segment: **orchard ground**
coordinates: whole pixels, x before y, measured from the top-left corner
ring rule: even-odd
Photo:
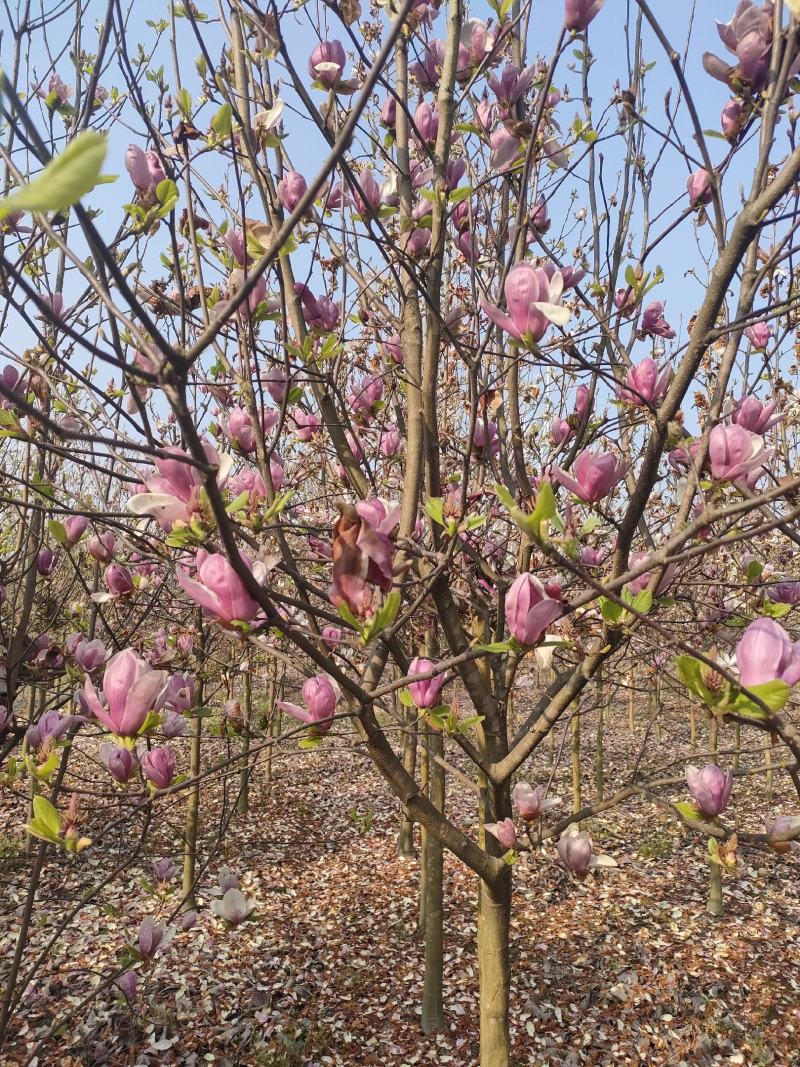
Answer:
[[[424,962],[417,928],[419,872],[417,863],[396,858],[397,805],[383,795],[375,772],[345,731],[343,740],[306,754],[289,745],[275,758],[271,789],[262,757],[251,779],[250,812],[233,815],[215,856],[222,810],[230,811],[238,786],[238,769],[203,793],[205,837],[201,860],[212,854],[200,891],[198,924],[141,969],[134,1005],[106,989],[73,1019],[67,1015],[111,973],[146,913],[166,917],[178,899],[179,875],[162,897],[153,883],[151,859],[169,856],[180,864],[183,797],[174,800],[147,850],[72,923],[29,995],[4,1063],[23,1064],[60,1018],[65,1024],[38,1049],[39,1065],[147,1064],[300,1065],[476,1064],[478,1046],[477,972],[474,875],[446,856],[445,1034],[426,1038],[418,1027]],[[642,1064],[701,1067],[713,1064],[786,1065],[800,1062],[800,858],[741,848],[738,876],[725,878],[726,912],[718,921],[704,913],[708,874],[704,839],[690,834],[661,807],[642,801],[587,822],[597,847],[620,864],[575,884],[558,868],[553,847],[516,863],[512,940],[512,1032],[516,1065]],[[88,813],[86,830],[99,844],[76,858],[51,852],[35,909],[36,922],[26,961],[41,947],[68,905],[115,863],[129,860],[138,843],[114,834],[114,802]],[[8,959],[25,895],[30,862],[21,836],[7,832],[0,855],[5,915],[1,952]],[[643,708],[630,732],[625,709],[606,712],[605,775],[610,788],[625,783],[648,726]],[[256,910],[254,919],[231,931],[210,913],[208,890],[225,864],[236,873]],[[764,814],[789,803],[788,777],[776,769],[771,800],[762,774],[746,790],[756,809],[736,807],[738,825],[759,830]],[[665,765],[688,754],[689,738],[685,704],[667,712],[653,756]],[[449,775],[448,806],[464,828],[474,828],[478,802]],[[584,798],[594,797],[594,713],[582,717]],[[21,790],[2,798],[5,826],[23,826],[28,796]],[[571,804],[567,738],[553,790]],[[550,776],[549,753],[541,749],[525,777],[542,783]],[[727,767],[734,731],[721,728],[718,761]],[[741,769],[762,764],[761,752],[742,752]]]

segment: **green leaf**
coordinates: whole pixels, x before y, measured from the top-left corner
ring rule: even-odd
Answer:
[[[472,186],[464,186],[456,189],[449,193],[448,198],[448,205],[455,206],[469,198],[473,191]]]
[[[532,539],[542,543],[546,541],[547,535],[544,525],[556,517],[556,509],[555,498],[550,482],[543,481],[538,494],[533,512],[525,513],[516,504],[513,498],[506,488],[499,484],[494,484],[494,492],[505,506],[515,524]]]
[[[37,177],[0,202],[0,219],[14,211],[45,212],[66,210],[94,188],[98,182],[108,146],[106,137],[94,131],[86,130],[75,137],[61,154],[52,159]]]
[[[688,690],[698,696],[706,703],[710,693],[702,680],[702,663],[693,657],[685,655],[676,657],[676,669],[681,680]]]
[[[650,610],[652,606],[653,598],[651,591],[646,589],[639,592],[630,606],[637,612],[641,614],[647,614]]]
[[[623,606],[605,597],[601,597],[599,603],[601,614],[604,620],[610,623],[617,623],[621,617],[625,610]]]
[[[432,497],[425,501],[425,512],[431,519],[439,525],[445,526],[446,522],[443,514],[444,500],[442,497]]]
[[[784,707],[790,692],[790,688],[785,682],[776,679],[768,682],[749,686],[748,690],[774,712],[780,711]],[[732,705],[734,710],[749,717],[763,720],[768,718],[767,713],[744,692],[739,692],[735,698]]]
[[[48,533],[61,547],[67,547],[67,537],[64,525],[58,520],[52,519],[47,522]]]
[[[177,95],[177,101],[178,107],[185,119],[189,119],[191,116],[192,100],[191,95],[186,87],[182,87]]]
[[[678,813],[684,818],[690,821],[702,821],[704,817],[697,807],[691,802],[677,802],[672,805]]]
[[[61,822],[58,812],[48,799],[40,795],[34,795],[33,802],[34,822],[44,828],[49,840],[57,840],[61,829]]]
[[[230,103],[225,102],[220,108],[213,118],[211,124],[213,130],[220,139],[229,137],[232,131],[232,108]]]
[[[169,213],[178,201],[179,197],[179,189],[175,182],[170,179],[165,179],[156,185],[156,198],[160,206],[159,216],[164,217]]]
[[[768,616],[776,619],[784,617],[792,608],[792,604],[782,603],[775,603],[771,601],[765,601],[763,605],[763,613]]]
[[[486,644],[477,644],[472,646],[474,650],[493,654],[498,654],[512,651],[516,646],[510,641],[505,642],[494,642]]]

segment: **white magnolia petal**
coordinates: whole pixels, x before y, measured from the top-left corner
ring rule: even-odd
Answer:
[[[550,321],[555,324],[563,326],[570,320],[571,316],[570,310],[562,305],[547,303],[549,302],[535,302],[534,307],[539,311]]]

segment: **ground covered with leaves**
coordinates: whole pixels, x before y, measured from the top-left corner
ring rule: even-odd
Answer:
[[[179,876],[162,888],[154,879],[151,860],[164,856],[180,860],[181,797],[155,822],[145,842],[118,827],[113,802],[87,812],[94,845],[77,859],[50,852],[35,907],[29,965],[79,898],[118,864],[130,864],[73,917],[28,989],[2,1063],[182,1065],[476,1065],[478,1034],[475,878],[450,856],[446,860],[445,1033],[425,1038],[419,1027],[424,949],[417,931],[419,863],[396,857],[398,809],[355,744],[297,753],[296,741],[276,764],[271,788],[260,764],[252,777],[249,812],[221,820],[237,781],[223,776],[203,792],[205,867],[195,927],[177,934],[165,951],[138,967],[139,987],[131,1003],[109,981],[146,915],[167,919],[179,896]],[[516,1064],[778,1065],[800,1063],[800,860],[742,848],[736,877],[725,877],[725,914],[715,921],[704,910],[708,873],[704,841],[683,828],[664,809],[636,799],[587,823],[594,841],[620,865],[576,884],[556,865],[553,847],[516,863],[512,937],[512,1028]],[[6,828],[0,856],[3,901],[2,958],[9,966],[32,862],[18,828],[24,823],[27,800],[23,787],[6,790],[1,804]],[[795,813],[783,775],[776,771],[772,798],[761,775],[734,789],[735,814],[741,825],[756,829],[768,809]],[[252,919],[231,930],[212,914],[210,890],[223,866],[233,869],[255,910]],[[618,785],[643,730],[630,734],[622,718],[606,723],[608,787]],[[475,832],[476,798],[450,775],[448,801],[465,829]],[[542,750],[526,777],[546,781],[549,756]],[[665,766],[675,755],[675,740],[666,729],[660,743]],[[591,752],[585,753],[584,797],[593,797]],[[556,792],[569,797],[566,767],[555,779]]]

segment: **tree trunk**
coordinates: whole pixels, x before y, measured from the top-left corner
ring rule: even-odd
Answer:
[[[599,802],[604,799],[604,739],[605,703],[603,682],[601,672],[598,672],[596,683],[597,698],[596,717],[595,781],[596,798]]]
[[[249,663],[243,673],[243,725],[242,762],[240,774],[240,786],[236,806],[237,813],[246,813],[249,809],[249,782],[250,774],[249,761],[250,739],[250,727],[252,707],[252,686]]]
[[[427,896],[426,892],[427,868],[426,862],[428,834],[423,826],[420,826],[420,844],[422,860],[420,864],[419,909],[418,930],[424,937],[426,929],[426,916]],[[421,794],[428,797],[429,781],[429,758],[427,745],[423,744],[421,754],[420,779]]]
[[[573,806],[573,813],[581,811],[581,774],[580,751],[580,717],[576,710],[571,721],[571,742],[572,764]]]
[[[405,716],[405,731],[403,737],[403,765],[405,770],[411,778],[415,778],[417,755],[417,715],[415,709],[407,708]],[[398,856],[404,859],[413,858],[415,854],[413,831],[413,822],[404,811],[401,811],[400,823],[398,835]]]
[[[710,877],[709,892],[706,911],[712,916],[717,917],[721,915],[723,910],[722,885],[722,877],[720,865],[714,862],[710,862]]]
[[[427,1034],[444,1029],[443,987],[443,847],[433,834],[427,834],[423,861],[426,872],[425,881],[425,968],[422,1013],[422,1029]],[[431,803],[440,811],[444,811],[445,793],[445,779],[444,768],[435,760],[435,756],[443,757],[444,751],[443,735],[438,731],[428,730],[428,740],[431,750],[429,758],[429,791]]]
[[[510,974],[509,940],[512,885],[512,871],[510,867],[502,874],[499,886],[494,889],[481,880],[479,896],[478,935],[478,955],[480,994],[480,1067],[510,1067],[509,1006]]]
[[[203,719],[199,715],[194,719],[190,750],[189,776],[195,781],[188,789],[185,822],[185,836],[182,885],[185,910],[193,910],[196,906],[196,898],[194,893],[199,822],[200,784],[202,729]],[[202,704],[202,697],[198,696],[198,702]]]
[[[635,700],[634,677],[633,670],[629,670],[627,675],[628,693],[628,727],[631,732],[634,730],[635,724],[634,712],[635,708]]]

